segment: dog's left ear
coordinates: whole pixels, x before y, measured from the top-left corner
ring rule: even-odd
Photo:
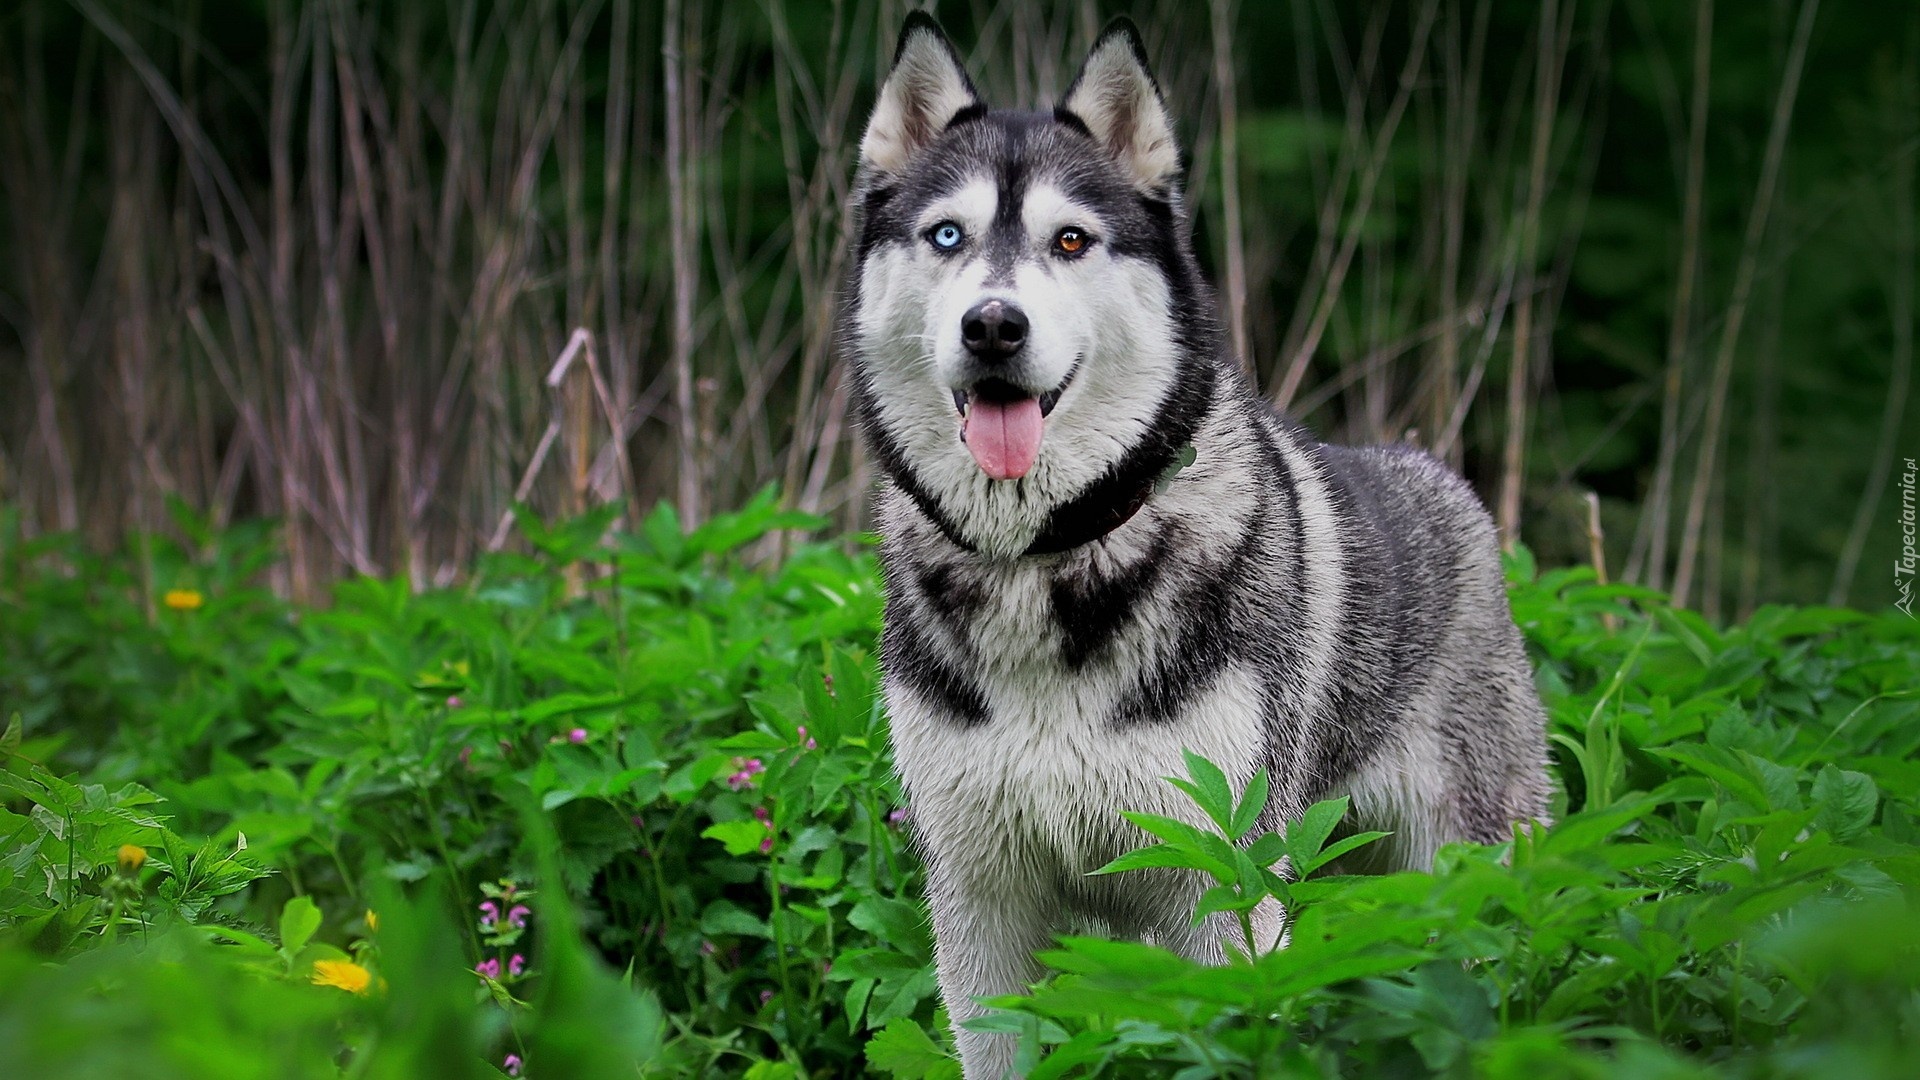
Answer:
[[[861,163],[884,174],[899,170],[920,150],[932,142],[963,111],[984,106],[964,70],[954,47],[932,17],[918,10],[907,17],[899,39],[893,66],[881,87],[869,124],[860,144]]]
[[[1123,16],[1115,19],[1103,30],[1058,107],[1080,121],[1103,147],[1118,161],[1138,189],[1161,194],[1178,178],[1180,162],[1172,125],[1157,83],[1147,67],[1144,43],[1135,24]]]

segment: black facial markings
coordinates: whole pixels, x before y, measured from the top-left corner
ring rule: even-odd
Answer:
[[[1169,226],[1174,225],[1175,215],[1171,203],[1166,199],[1151,195],[1140,195],[1137,201],[1142,210],[1150,217]]]
[[[1163,528],[1155,532],[1146,555],[1110,575],[1100,575],[1091,570],[1057,575],[1049,589],[1053,617],[1061,631],[1061,656],[1067,667],[1077,671],[1106,649],[1116,635],[1131,622],[1135,606],[1150,594],[1157,582],[1169,548],[1169,529]]]
[[[976,101],[963,108],[947,121],[944,130],[950,131],[962,125],[982,119],[988,114],[988,107],[984,102]]]
[[[997,168],[996,203],[994,217],[983,240],[988,272],[984,283],[990,287],[1004,287],[1011,284],[1013,272],[1027,245],[1021,214],[1031,178],[1024,154],[1015,152],[1009,155]],[[1028,131],[1016,128],[1014,138],[1017,143],[1026,142]]]
[[[896,183],[880,183],[867,190],[860,201],[859,228],[856,245],[858,259],[863,260],[881,243],[889,238],[892,227],[886,211],[889,204],[900,190]]]
[[[1056,106],[1053,112],[1053,118],[1055,122],[1071,129],[1091,140],[1095,137],[1083,120],[1075,113],[1061,106]]]

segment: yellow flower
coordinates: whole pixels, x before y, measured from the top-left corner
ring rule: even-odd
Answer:
[[[370,909],[365,912],[364,920],[369,933],[377,933],[379,929],[379,918],[376,912]]]
[[[357,994],[365,994],[372,977],[367,969],[351,961],[341,960],[317,960],[314,964],[312,979],[313,985],[332,986]]]
[[[188,611],[200,608],[204,602],[203,594],[197,590],[176,588],[168,590],[164,595],[163,602],[168,608],[178,611]]]
[[[137,872],[142,866],[146,860],[147,854],[144,847],[129,843],[120,846],[118,850],[118,863],[123,872],[131,874]]]

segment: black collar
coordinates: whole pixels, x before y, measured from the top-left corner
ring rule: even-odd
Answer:
[[[1023,556],[1049,555],[1063,552],[1103,538],[1121,527],[1141,510],[1154,492],[1156,483],[1150,482],[1118,499],[1099,499],[1089,505],[1086,499],[1076,499],[1057,508],[1050,516],[1044,528],[1024,552]]]
[[[1119,469],[1098,481],[1077,497],[1053,509],[1039,534],[1020,555],[1037,556],[1061,553],[1104,538],[1131,520],[1154,494],[1165,490],[1181,470],[1196,460],[1194,447],[1190,444],[1160,454],[1167,463],[1142,483],[1139,470]],[[888,442],[880,442],[879,452],[883,465],[920,510],[952,544],[971,554],[979,551],[963,535]]]
[[[1056,508],[1040,533],[1024,552],[1024,556],[1057,554],[1099,540],[1117,530],[1138,513],[1155,493],[1165,490],[1180,471],[1195,460],[1195,448],[1190,444],[1178,449],[1164,468],[1145,482],[1127,483],[1124,473],[1097,483],[1082,495]]]

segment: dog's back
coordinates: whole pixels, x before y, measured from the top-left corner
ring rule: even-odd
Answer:
[[[1426,868],[1439,844],[1456,838],[1494,844],[1508,839],[1513,822],[1545,818],[1548,794],[1544,718],[1518,630],[1511,619],[1493,522],[1471,488],[1436,459],[1411,447],[1320,447],[1330,478],[1347,514],[1344,527],[1351,577],[1363,587],[1350,594],[1351,645],[1339,672],[1341,748],[1326,765],[1337,793],[1352,794],[1355,818],[1396,834],[1361,863],[1376,868]]]

